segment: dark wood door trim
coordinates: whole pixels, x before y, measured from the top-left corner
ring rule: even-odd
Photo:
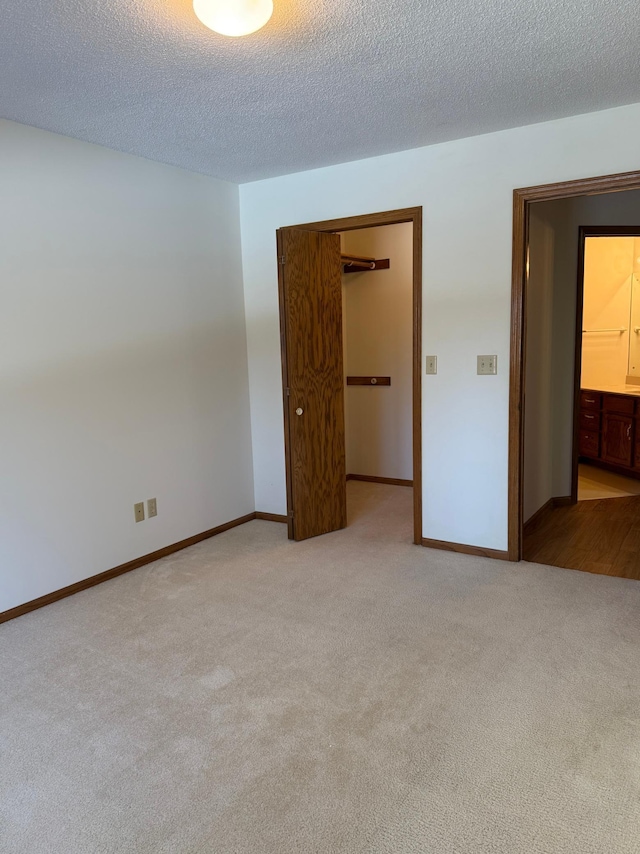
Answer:
[[[421,543],[424,547],[464,554],[502,560],[509,560],[507,551],[493,549],[473,546],[451,542],[425,538]]]
[[[574,369],[572,452],[571,495],[571,503],[577,503],[578,496],[579,456],[580,414],[580,396],[582,353],[582,338],[584,291],[584,227],[579,227],[576,295]]]
[[[529,205],[534,202],[640,189],[640,171],[630,172],[518,189],[513,192],[513,238],[510,361],[509,422],[508,501],[508,554],[511,561],[519,561],[522,556],[523,520],[523,503],[522,483],[523,479],[524,405],[524,386],[526,323],[525,301],[526,297],[526,262],[529,232]]]
[[[387,225],[399,224],[418,220],[422,222],[422,206],[415,207],[335,219],[296,225],[291,227],[320,231],[340,232]]]
[[[422,206],[288,226],[294,228],[325,232],[339,232],[411,222],[413,226],[413,424],[414,540],[415,544],[422,545],[422,374],[421,370],[422,354]],[[285,398],[284,405],[285,431],[285,455],[287,475],[287,512],[289,519],[289,534],[292,538],[291,515],[293,511],[291,481],[291,454],[289,434],[290,427],[287,402]],[[282,267],[279,262],[278,269],[282,365],[283,377],[283,392],[286,398],[287,366],[286,341],[283,332],[283,276]],[[278,260],[282,256],[280,240],[278,236]]]
[[[287,387],[289,373],[288,368],[285,293],[284,267],[281,261],[284,252],[283,247],[282,233],[279,229],[276,233],[278,268],[278,286],[281,356],[283,387],[284,435],[284,445],[286,465],[287,528],[289,540],[294,538],[293,522],[293,507],[292,468],[290,462],[291,445],[290,438],[290,412],[288,402],[289,391]]]

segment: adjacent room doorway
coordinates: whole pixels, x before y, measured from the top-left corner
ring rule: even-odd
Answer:
[[[637,477],[633,445],[640,444],[640,399],[627,366],[632,363],[631,347],[635,333],[631,303],[633,268],[614,274],[611,260],[597,274],[605,293],[585,308],[583,301],[586,241],[592,238],[635,235],[637,226],[612,226],[621,210],[627,215],[622,223],[637,222],[640,209],[640,172],[610,176],[514,191],[514,231],[509,472],[509,557],[615,575],[640,578],[635,552],[640,542],[640,501],[633,491],[614,499],[617,476]],[[602,494],[587,494],[591,486],[584,478],[596,472]],[[605,382],[598,371],[608,365],[617,371],[616,381]],[[535,465],[535,456],[548,460],[550,452],[554,462],[549,472]],[[531,524],[539,526],[538,548],[531,552]],[[543,294],[548,282],[562,285],[560,291]],[[545,412],[556,418],[545,434]],[[524,522],[529,521],[525,542]]]

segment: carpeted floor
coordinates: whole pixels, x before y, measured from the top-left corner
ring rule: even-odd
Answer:
[[[294,854],[298,852],[365,854],[628,854],[640,852],[640,582],[526,564],[516,565],[411,546],[411,489],[350,482],[351,524],[345,531],[296,545],[287,541],[285,525],[257,521],[0,627],[0,851],[18,854],[79,854],[141,852],[152,854]]]

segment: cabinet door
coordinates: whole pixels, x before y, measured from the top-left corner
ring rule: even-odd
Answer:
[[[579,455],[585,457],[597,459],[599,456],[599,434],[595,432],[580,430],[579,435]]]
[[[602,458],[608,462],[627,467],[631,466],[632,460],[632,429],[633,419],[627,416],[609,413],[604,413],[604,422]]]
[[[626,415],[633,415],[634,409],[634,399],[628,396],[615,394],[605,394],[603,397],[603,410],[611,412]]]
[[[635,469],[640,469],[640,417],[636,416],[634,427],[634,460],[633,464]]]

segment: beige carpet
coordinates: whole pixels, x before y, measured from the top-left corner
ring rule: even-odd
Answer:
[[[343,532],[297,545],[287,542],[284,525],[258,521],[0,627],[0,851],[15,854],[89,854],[107,852],[250,854],[404,852],[411,854],[629,854],[640,851],[640,583],[529,564],[516,565],[428,550],[410,545],[411,489],[351,482],[353,524]]]

